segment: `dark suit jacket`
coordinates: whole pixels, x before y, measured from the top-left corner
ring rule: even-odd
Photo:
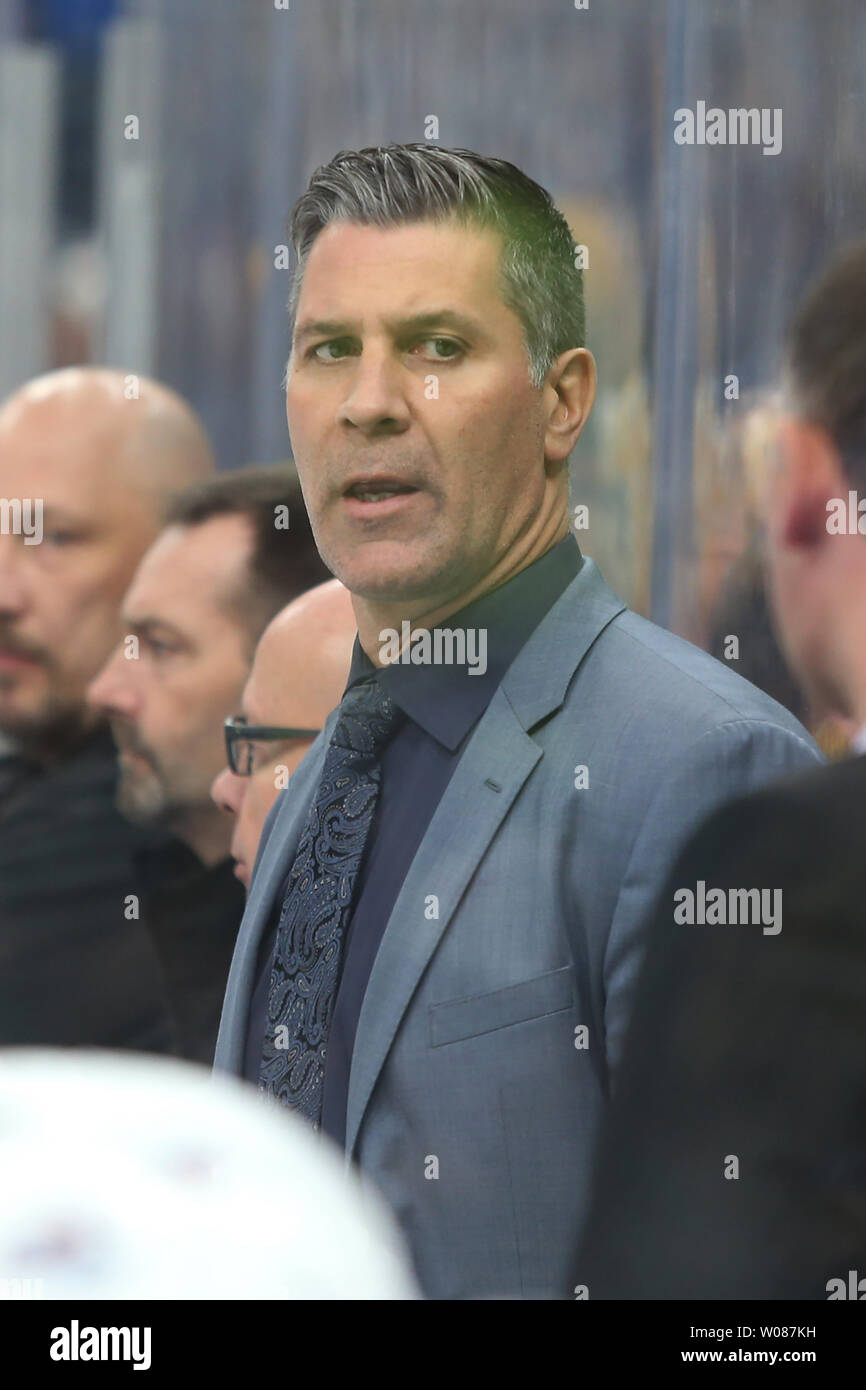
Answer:
[[[233,873],[233,862],[229,857],[208,868],[180,841],[170,837],[165,844],[144,850],[135,857],[141,893],[142,918],[160,966],[174,1030],[176,1055],[191,1061],[212,1065],[227,977],[245,901],[244,889]]]
[[[866,757],[813,772],[736,801],[710,817],[681,854],[656,912],[614,1102],[596,1170],[596,1194],[574,1270],[574,1283],[588,1286],[589,1298],[828,1298],[827,1282],[866,1271]],[[709,888],[782,888],[782,929],[775,935],[756,925],[675,925],[672,893],[700,880]]]
[[[138,895],[133,855],[155,837],[128,824],[115,808],[116,753],[109,732],[104,728],[89,738],[74,754],[48,773],[31,769],[7,785],[0,807],[0,1045],[89,1045],[163,1052],[172,1050],[173,1040],[158,963],[142,922],[129,898]]]

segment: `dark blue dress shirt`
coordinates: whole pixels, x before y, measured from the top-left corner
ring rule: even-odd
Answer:
[[[357,1023],[376,954],[403,881],[471,733],[518,652],[582,566],[582,557],[576,540],[571,533],[539,559],[504,584],[444,619],[441,627],[487,630],[487,663],[485,673],[472,675],[468,666],[393,664],[377,669],[356,640],[346,690],[376,671],[392,700],[407,716],[394,733],[382,756],[379,797],[355,891],[355,904],[343,951],[340,983],[329,1037],[323,1101],[322,1130],[344,1145],[349,1076]],[[266,1007],[282,892],[259,954],[260,974],[250,1009],[244,1072],[249,1081],[258,1082],[265,1027]]]

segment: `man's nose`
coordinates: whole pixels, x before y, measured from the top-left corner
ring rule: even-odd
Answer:
[[[139,702],[131,672],[127,669],[130,664],[123,655],[123,644],[120,644],[88,687],[86,694],[87,703],[94,709],[105,714],[118,714],[131,717],[138,713]]]
[[[27,605],[27,598],[24,581],[23,549],[16,536],[0,535],[0,616],[20,618],[25,612]]]
[[[217,776],[212,783],[210,794],[212,799],[218,808],[232,816],[237,816],[245,794],[245,779],[234,774],[229,767],[225,767]]]
[[[348,393],[342,403],[339,413],[340,422],[351,425],[366,434],[399,433],[408,427],[410,420],[409,406],[405,393],[405,372],[391,352],[381,348],[365,347],[355,361]]]

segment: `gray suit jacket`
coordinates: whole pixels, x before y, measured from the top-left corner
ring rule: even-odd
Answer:
[[[380,1187],[405,1230],[425,1294],[437,1298],[567,1296],[566,1271],[587,1200],[593,1152],[641,958],[644,927],[679,847],[698,821],[724,800],[821,758],[809,735],[784,709],[702,651],[629,612],[589,559],[519,652],[471,736],[397,897],[369,980],[356,1036],[348,1098],[347,1151]],[[215,1058],[217,1068],[240,1074],[258,948],[317,788],[334,713],[268,818],[232,965]]]

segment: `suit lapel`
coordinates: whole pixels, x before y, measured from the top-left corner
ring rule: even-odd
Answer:
[[[449,923],[466,886],[498,828],[543,751],[523,732],[500,688],[492,700],[446,788],[399,893],[375,959],[359,1019],[352,1061],[347,1114],[346,1154],[352,1152],[363,1115],[398,1026],[425,969]],[[425,909],[429,895],[438,897],[438,917],[427,917]]]
[[[542,750],[526,732],[562,705],[577,667],[601,631],[627,606],[606,585],[593,562],[585,557],[580,571],[518,654],[474,732],[448,784],[397,897],[373,965],[358,1023],[351,1067],[347,1113],[346,1154],[352,1156],[363,1118],[397,1029],[426,968],[454,914],[467,885],[532,769],[542,756]],[[438,919],[425,916],[426,898],[434,892],[438,897]]]

